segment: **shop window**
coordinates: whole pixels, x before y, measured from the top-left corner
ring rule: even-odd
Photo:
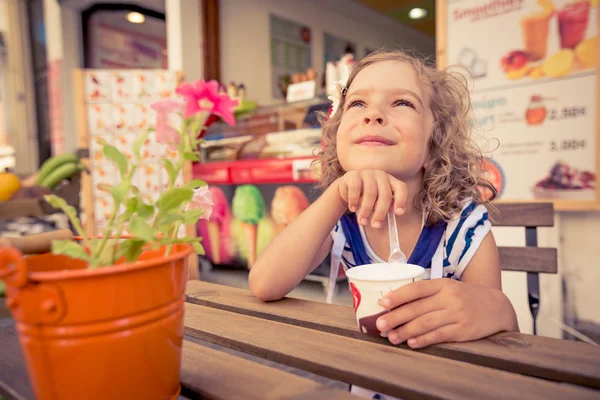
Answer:
[[[86,68],[113,69],[164,69],[168,68],[167,59],[167,43],[165,14],[134,5],[122,4],[96,4],[82,12],[82,24],[84,35],[84,64]]]

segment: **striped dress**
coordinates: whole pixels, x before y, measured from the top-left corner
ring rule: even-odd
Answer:
[[[484,205],[477,205],[469,200],[464,206],[460,214],[448,222],[442,221],[434,226],[424,226],[425,216],[423,218],[422,230],[414,250],[408,259],[408,263],[422,266],[425,270],[424,280],[444,277],[459,280],[483,240],[491,228],[487,210]],[[328,303],[332,301],[335,283],[339,265],[343,265],[344,270],[360,265],[387,262],[376,255],[368,243],[363,227],[358,224],[354,214],[345,214],[330,233],[334,242],[331,254],[331,269],[329,291],[327,298]],[[352,385],[351,392],[356,395],[367,398],[385,400],[400,400]]]
[[[469,201],[464,206],[461,213],[448,222],[442,221],[433,226],[423,226],[416,246],[408,260],[409,263],[421,266],[426,269],[424,279],[430,279],[432,275],[432,269],[442,271],[441,276],[437,276],[433,271],[433,277],[445,277],[459,280],[462,274],[483,240],[491,228],[486,207]],[[341,255],[342,264],[345,270],[358,265],[386,262],[375,254],[368,242],[363,227],[358,224],[354,214],[346,214],[336,225],[330,234],[335,243],[339,233],[343,232],[345,241]]]

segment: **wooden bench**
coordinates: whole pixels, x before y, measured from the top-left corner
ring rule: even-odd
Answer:
[[[499,246],[499,250],[502,270],[507,271],[519,271],[527,273],[528,302],[533,319],[533,333],[537,335],[537,318],[540,307],[540,297],[539,274],[544,273],[556,274],[558,270],[557,263],[557,252],[555,248],[543,248],[537,247],[537,227],[554,227],[554,209],[552,203],[495,203],[496,210],[490,207],[490,216],[493,226],[502,227],[525,227],[525,247],[513,247]]]

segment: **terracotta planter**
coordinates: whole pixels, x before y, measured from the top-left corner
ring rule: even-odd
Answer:
[[[188,255],[193,251],[190,245],[173,245],[171,256],[163,257],[164,249],[144,251],[138,262],[88,270],[84,261],[48,254],[25,257],[14,248],[0,248],[0,278],[6,282],[7,305],[15,320],[31,381],[37,400],[77,400],[101,397],[107,399],[176,399],[180,391],[180,367],[183,332],[184,293],[186,280]]]

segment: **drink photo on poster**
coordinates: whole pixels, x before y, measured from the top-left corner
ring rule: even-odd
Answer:
[[[595,68],[597,63],[597,36],[596,29],[590,29],[595,16],[592,4],[597,8],[597,0],[584,0],[564,2],[548,0],[538,0],[534,9],[520,19],[520,26],[522,38],[521,47],[510,51],[503,56],[500,61],[501,67],[508,79],[515,80],[524,79],[559,78],[572,74]],[[558,32],[558,40],[550,40],[553,32]]]

